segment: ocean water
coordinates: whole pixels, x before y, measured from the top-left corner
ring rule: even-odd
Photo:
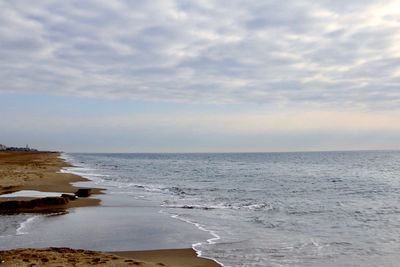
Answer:
[[[119,196],[118,207],[140,203],[142,210],[148,206],[147,212],[157,213],[157,218],[164,217],[174,229],[173,224],[194,228],[204,235],[186,236],[190,231],[185,229],[181,238],[188,241],[202,256],[214,259],[226,266],[399,266],[400,255],[400,151],[355,151],[349,152],[262,153],[192,154],[63,154],[66,159],[79,168],[68,168],[64,171],[76,173],[91,179],[94,184],[108,189],[106,196]],[[46,217],[23,215],[2,216],[0,223],[0,246],[17,239],[13,236],[17,228],[20,236],[29,230],[30,220],[49,221]],[[124,226],[129,228],[130,220],[126,220]],[[141,225],[132,223],[135,229]]]

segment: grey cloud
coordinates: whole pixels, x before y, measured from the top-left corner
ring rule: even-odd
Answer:
[[[388,106],[398,109],[398,103],[393,97],[396,92],[398,77],[395,71],[400,62],[394,52],[399,27],[395,27],[393,23],[400,23],[390,16],[383,17],[380,27],[368,27],[369,19],[363,12],[379,2],[374,0],[368,1],[292,1],[186,1],[182,0],[158,1],[46,1],[36,2],[17,0],[2,2],[0,7],[0,78],[4,81],[0,87],[0,92],[27,93],[42,93],[109,98],[130,98],[135,100],[216,103],[272,103],[291,105],[306,103],[344,105],[357,103],[373,108]]]
[[[326,8],[340,14],[345,13],[349,13],[358,12],[362,10],[366,7],[376,4],[382,3],[381,1],[377,0],[354,0],[350,1],[334,0],[322,0],[314,2],[324,8]]]
[[[287,28],[286,30],[290,31],[301,32],[308,31],[315,27],[316,22],[318,22],[310,13],[310,7],[306,5],[298,4],[301,2],[283,3],[280,1],[270,1],[268,4],[257,5],[249,10],[249,14],[250,18],[246,23],[247,29],[282,28]]]

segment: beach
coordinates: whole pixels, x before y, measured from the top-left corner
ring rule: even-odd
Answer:
[[[78,190],[84,188],[75,186],[70,183],[84,182],[88,180],[72,173],[60,172],[62,168],[73,167],[60,158],[60,153],[50,152],[29,152],[1,151],[0,156],[0,194],[4,196],[0,199],[1,214],[5,216],[11,216],[22,213],[56,213],[60,219],[70,209],[93,207],[102,208],[98,197],[105,192],[100,188],[89,188],[90,196],[76,197]],[[101,264],[107,266],[122,266],[129,265],[152,266],[220,266],[214,261],[198,257],[195,251],[191,248],[136,251],[123,251],[119,245],[117,249],[122,251],[108,253],[104,251],[95,251],[77,248],[64,248],[46,247],[44,242],[41,247],[25,248],[21,250],[5,250],[0,252],[0,261],[2,266],[31,266],[32,264],[54,266],[80,266]],[[59,196],[53,196],[35,197],[29,196],[29,192],[59,193]],[[3,197],[16,192],[26,192],[26,196],[11,197]],[[76,225],[71,228],[82,227],[82,225]]]
[[[53,192],[70,194],[74,194],[79,188],[72,186],[72,182],[86,181],[87,179],[73,174],[60,172],[61,168],[71,166],[59,158],[60,153],[50,152],[31,152],[9,151],[0,151],[0,194],[4,194],[14,192],[25,190],[31,190],[45,192]],[[28,207],[15,207],[1,212],[38,212],[60,210],[75,207],[95,206],[99,204],[99,200],[94,198],[79,198],[73,201],[66,200],[65,203],[60,203],[55,205],[51,203],[36,206],[32,208]],[[30,201],[38,198],[26,197],[12,197],[10,198],[5,198],[0,202],[9,201]],[[91,194],[101,194],[101,189],[95,188],[91,188]]]

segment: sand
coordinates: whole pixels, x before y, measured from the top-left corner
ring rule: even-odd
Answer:
[[[61,153],[53,152],[32,152],[10,151],[0,151],[0,194],[4,194],[21,190],[33,190],[45,192],[55,192],[66,193],[74,193],[80,188],[72,186],[71,182],[88,181],[84,178],[73,174],[65,173],[60,173],[61,168],[70,166],[59,157]],[[54,206],[54,201],[47,201],[48,203],[43,203],[39,206],[28,208],[24,205],[20,205],[11,209],[5,210],[0,209],[0,213],[23,212],[46,212],[74,207],[89,206],[93,206],[98,205],[100,201],[94,198],[80,198],[72,201],[65,201],[69,203],[60,203]],[[0,202],[9,201],[29,201],[35,198],[12,197],[14,198],[1,198]],[[92,194],[101,194],[101,189],[94,188],[90,190]]]
[[[8,151],[0,151],[0,194],[8,191],[27,190],[33,190],[49,192],[61,192],[72,193],[76,192],[78,188],[71,185],[72,182],[87,181],[87,179],[77,175],[66,173],[59,173],[60,169],[64,167],[71,167],[63,159],[59,158],[60,153],[56,152],[30,152]],[[100,193],[101,190],[96,189],[93,193]]]
[[[131,258],[148,262],[153,262],[157,263],[161,262],[168,266],[174,266],[189,267],[193,266],[216,267],[221,266],[214,261],[203,258],[198,258],[196,252],[192,249],[170,249],[168,250],[160,250],[138,251],[132,251],[110,252],[116,255],[124,257]]]
[[[114,253],[100,252],[86,250],[65,248],[40,248],[36,249],[20,249],[4,251],[0,251],[0,266],[88,266],[92,265],[107,266],[137,266],[150,267],[154,266],[201,267],[213,267],[219,265],[210,260],[196,257],[195,252],[191,249],[161,250],[135,252],[135,251],[118,252]]]
[[[20,249],[0,251],[0,266],[86,266],[90,265],[109,266],[174,266],[187,267],[191,266],[206,267],[221,266],[211,260],[198,257],[192,248],[182,249],[139,251],[105,252],[98,252],[78,249],[62,248],[30,248],[28,249]],[[75,182],[88,180],[73,174],[60,173],[61,168],[70,166],[59,158],[60,153],[50,152],[0,151],[0,195],[23,190],[33,190],[45,192],[74,193],[79,189],[70,184]],[[99,205],[100,200],[90,197],[65,201],[68,203],[52,203],[55,201],[41,201],[40,206],[32,207],[26,206],[8,210],[0,210],[0,214],[24,212],[50,212],[68,209],[73,207],[92,206]],[[16,197],[12,198],[1,198],[0,202],[14,201],[25,204],[30,201],[39,201],[35,198]],[[103,190],[91,188],[92,195],[101,194]]]
[[[40,249],[20,249],[5,251],[0,251],[0,266],[86,266],[90,265],[111,266],[163,266],[167,266],[165,265],[140,261],[117,256],[109,253],[99,252],[84,250],[75,250],[67,248],[44,248]]]

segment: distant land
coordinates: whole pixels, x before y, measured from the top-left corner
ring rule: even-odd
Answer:
[[[8,147],[4,145],[0,144],[0,151],[38,151],[37,149],[31,148],[27,145],[24,147]]]

